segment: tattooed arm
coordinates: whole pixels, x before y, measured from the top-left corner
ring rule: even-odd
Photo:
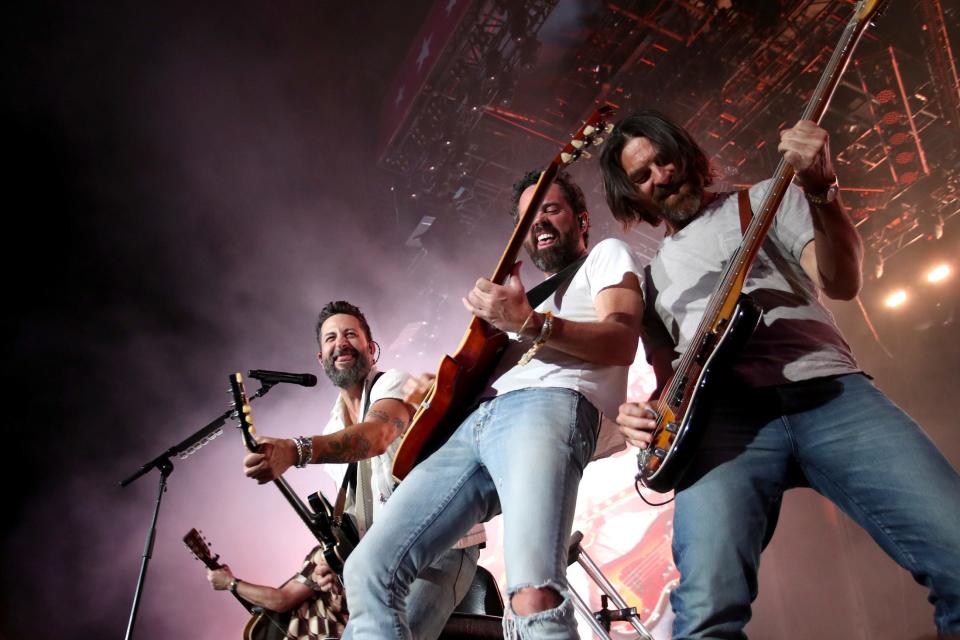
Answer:
[[[406,430],[413,413],[411,406],[397,399],[383,398],[372,404],[364,422],[349,426],[333,434],[312,436],[313,452],[310,463],[347,463],[373,457],[384,453],[392,442]],[[257,436],[256,441],[260,444],[260,451],[248,454],[244,459],[245,474],[262,484],[278,477],[297,462],[297,451],[293,440]]]

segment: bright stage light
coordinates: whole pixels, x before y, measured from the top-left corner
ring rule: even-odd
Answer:
[[[951,272],[949,265],[945,264],[941,264],[929,271],[926,277],[927,281],[933,283],[941,282],[949,276]]]
[[[895,308],[900,306],[907,301],[907,293],[903,290],[898,290],[888,295],[884,302],[885,306],[889,308]]]

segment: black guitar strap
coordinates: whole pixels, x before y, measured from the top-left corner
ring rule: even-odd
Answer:
[[[568,265],[548,279],[542,282],[527,292],[527,298],[529,303],[534,309],[545,300],[561,286],[567,282],[570,281],[585,261],[588,254],[586,254],[574,262]]]
[[[356,491],[357,465],[356,461],[348,464],[347,470],[340,488],[337,501],[337,515],[339,516],[342,511],[342,499],[345,499],[348,488]],[[384,372],[378,372],[369,382],[365,390],[365,400],[361,415],[361,420],[364,419],[371,403],[371,396],[373,387]]]

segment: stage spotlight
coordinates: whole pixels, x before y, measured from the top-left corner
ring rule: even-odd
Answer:
[[[888,295],[884,302],[885,306],[889,308],[895,308],[904,304],[907,299],[907,294],[905,290],[898,290]]]
[[[937,283],[943,281],[950,275],[951,271],[950,266],[946,264],[940,264],[929,271],[926,276],[927,281],[931,283]]]

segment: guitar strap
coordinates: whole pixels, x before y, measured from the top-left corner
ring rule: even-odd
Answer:
[[[738,192],[738,198],[740,225],[742,235],[745,235],[745,233],[753,216],[753,213],[750,201],[749,193],[749,189],[745,189]]]
[[[334,516],[338,519],[342,517],[348,490],[353,489],[356,496],[357,478],[357,462],[350,462],[348,466],[339,490],[336,502]],[[361,415],[361,419],[365,418],[366,414],[369,409],[371,402],[371,395],[373,387],[384,372],[378,372],[367,384],[365,390],[365,400]]]
[[[527,292],[528,303],[535,309],[562,285],[572,279],[572,278],[586,260],[588,254],[586,254],[574,262],[568,265],[548,279],[542,282]]]

